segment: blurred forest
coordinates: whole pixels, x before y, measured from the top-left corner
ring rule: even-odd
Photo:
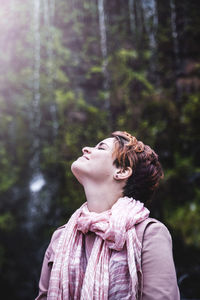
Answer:
[[[0,0],[0,197],[0,271],[1,295],[5,295],[3,300],[30,300],[36,297],[42,259],[52,233],[57,227],[65,223],[70,216],[85,200],[82,188],[75,180],[70,169],[71,163],[80,155],[82,146],[94,145],[115,130],[126,130],[154,148],[158,153],[165,172],[165,176],[152,207],[152,216],[157,218],[167,225],[172,235],[174,246],[174,256],[181,295],[182,299],[200,299],[200,128],[199,124],[200,106],[200,2],[196,0],[117,0],[113,1],[99,0]]]

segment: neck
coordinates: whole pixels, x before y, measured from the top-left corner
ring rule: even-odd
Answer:
[[[100,213],[104,211],[109,210],[117,200],[121,197],[122,197],[122,191],[121,187],[116,187],[116,185],[112,186],[107,184],[106,185],[97,183],[98,184],[92,183],[86,183],[88,184],[84,184],[84,188],[87,201],[88,210],[93,212]]]

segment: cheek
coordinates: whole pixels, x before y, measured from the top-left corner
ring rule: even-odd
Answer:
[[[100,173],[105,173],[107,175],[113,173],[113,172],[115,168],[113,164],[113,160],[109,157],[111,156],[109,156],[104,157],[106,156],[100,158],[96,164],[97,171],[98,169]]]

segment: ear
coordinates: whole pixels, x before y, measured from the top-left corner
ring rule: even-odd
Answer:
[[[117,169],[115,172],[114,176],[113,176],[115,180],[125,180],[129,178],[132,174],[132,168],[130,167],[125,168],[127,169]]]

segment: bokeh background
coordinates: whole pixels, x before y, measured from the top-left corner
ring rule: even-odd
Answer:
[[[199,0],[45,0],[0,0],[0,253],[0,276],[1,294],[4,300],[30,300],[36,297],[42,259],[52,233],[59,226],[65,223],[76,208],[85,200],[82,188],[73,177],[70,168],[72,161],[80,155],[82,146],[94,145],[115,130],[126,130],[153,147],[158,152],[165,172],[165,176],[154,202],[151,215],[159,219],[167,225],[172,235],[174,246],[173,251],[182,299],[200,299],[200,126],[199,122],[200,108],[200,4]]]

